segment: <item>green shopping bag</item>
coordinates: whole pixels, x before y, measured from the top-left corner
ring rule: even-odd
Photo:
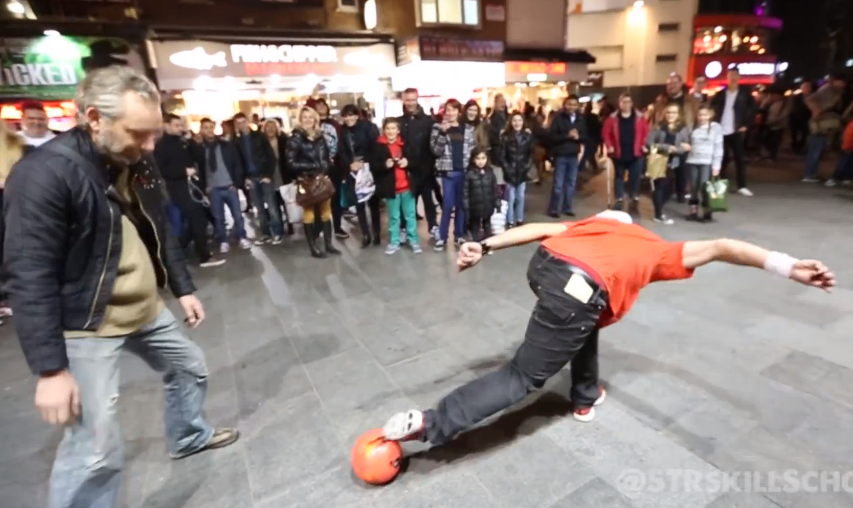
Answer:
[[[704,187],[705,201],[707,209],[712,212],[724,212],[728,210],[728,193],[729,181],[725,179],[713,178],[705,183]]]
[[[355,202],[351,202],[351,195],[348,182],[347,183],[346,179],[342,183],[340,195],[340,205],[343,210],[347,210],[348,209],[356,204]]]

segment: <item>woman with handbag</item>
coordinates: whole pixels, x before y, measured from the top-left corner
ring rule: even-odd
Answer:
[[[299,115],[299,126],[294,129],[286,144],[286,156],[287,165],[297,182],[297,203],[304,209],[303,226],[312,257],[325,258],[328,254],[337,255],[341,252],[332,246],[332,217],[331,200],[336,190],[329,176],[332,164],[327,145],[317,112],[311,108],[303,107]],[[314,229],[315,219],[318,214],[321,220],[326,253],[319,250]]]
[[[376,146],[379,135],[378,128],[368,120],[359,117],[359,108],[355,105],[351,104],[343,107],[341,111],[343,122],[341,129],[341,146],[340,155],[342,162],[348,170],[346,191],[349,195],[346,199],[351,203],[355,203],[359,226],[363,235],[362,246],[364,249],[372,244],[378,247],[381,243],[380,199],[374,196],[360,203],[355,193],[359,171],[372,171],[376,168],[370,167],[371,155]],[[370,223],[368,223],[368,208],[370,212]]]
[[[653,127],[646,141],[646,145],[648,152],[646,176],[651,180],[653,190],[654,222],[670,225],[674,222],[663,213],[663,208],[672,193],[672,181],[671,174],[680,165],[681,155],[691,150],[689,143],[690,132],[684,121],[681,109],[678,104],[670,104],[665,108],[663,121]]]

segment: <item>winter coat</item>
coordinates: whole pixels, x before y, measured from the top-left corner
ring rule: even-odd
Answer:
[[[430,144],[430,136],[435,120],[420,109],[416,115],[405,114],[397,118],[401,126],[401,135],[403,139],[408,161],[411,169],[425,178],[435,173],[435,157],[432,152]]]
[[[470,168],[465,172],[464,193],[464,208],[467,217],[483,219],[488,218],[498,209],[500,209],[500,200],[498,196],[498,185],[496,176],[493,170],[489,166],[483,170],[475,168]]]
[[[618,111],[607,117],[602,128],[603,141],[608,151],[612,150],[609,155],[616,160],[621,160],[622,155],[621,150],[619,119],[621,113]],[[633,145],[634,149],[633,155],[638,158],[643,156],[643,149],[650,131],[649,124],[644,118],[641,112],[635,110],[635,125],[634,130],[635,136]]]
[[[501,134],[497,157],[495,164],[503,169],[503,176],[506,183],[513,186],[520,185],[528,180],[528,173],[533,165],[533,150],[537,141],[532,134],[524,130],[518,135],[514,132],[505,132]]]
[[[294,129],[286,144],[285,156],[286,164],[293,177],[305,176],[321,174],[328,174],[331,167],[331,161],[325,138],[322,131],[313,139],[309,139],[308,134],[303,128],[299,127]]]
[[[430,136],[430,145],[434,156],[436,157],[435,166],[436,173],[440,175],[453,171],[453,164],[452,145],[446,132],[441,131],[440,124],[434,124]],[[475,130],[472,125],[459,123],[463,130],[463,164],[467,164],[470,158],[470,155],[476,145]]]
[[[393,168],[387,168],[386,163],[388,159],[393,159],[389,148],[384,136],[378,140],[370,162],[370,166],[376,186],[376,196],[383,199],[395,198],[396,194],[396,166]],[[403,142],[403,158],[407,159],[408,164],[405,170],[408,178],[410,190],[417,189],[420,184],[426,176],[422,173],[423,167],[411,164],[410,150],[405,142]]]

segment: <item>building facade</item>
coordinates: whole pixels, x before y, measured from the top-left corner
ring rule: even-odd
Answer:
[[[691,54],[691,44],[693,37],[693,18],[697,10],[698,0],[648,0],[642,3],[631,0],[569,0],[566,37],[567,47],[573,49],[585,49],[595,57],[596,62],[590,65],[590,70],[600,73],[603,89],[623,89],[654,86],[659,88],[673,72],[685,75],[688,70]]]

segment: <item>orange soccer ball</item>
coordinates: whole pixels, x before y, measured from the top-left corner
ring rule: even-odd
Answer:
[[[368,484],[377,485],[383,485],[388,483],[396,477],[400,470],[402,458],[402,449],[398,442],[385,440],[383,429],[373,429],[360,436],[352,450],[352,466],[356,475]]]

